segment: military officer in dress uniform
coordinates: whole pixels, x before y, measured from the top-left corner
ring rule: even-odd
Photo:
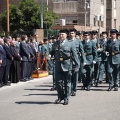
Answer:
[[[108,72],[109,86],[108,91],[111,91],[114,87],[114,91],[118,91],[118,76],[119,72],[120,56],[120,42],[117,38],[117,30],[115,29],[111,29],[110,31],[111,37],[112,38],[108,40],[107,43],[106,55],[108,56],[108,63],[107,61],[108,65]]]
[[[97,49],[99,49],[99,43],[98,45],[99,41],[97,37],[99,36],[97,36],[98,32],[94,30],[92,31],[91,32],[91,39],[96,45]],[[97,63],[93,65],[93,77],[92,84],[96,81],[98,74],[98,62],[95,62]]]
[[[97,50],[95,42],[91,41],[90,38],[90,33],[88,32],[84,32],[83,34],[84,40],[82,42],[84,50],[85,60],[84,64],[82,66],[82,77],[83,85],[83,89],[87,88],[88,92],[90,90],[92,79],[93,65],[94,64],[96,63],[97,59]]]
[[[84,53],[83,46],[79,38],[78,40],[76,37],[76,29],[71,29],[69,30],[70,34],[69,32],[70,36],[69,34],[70,38],[70,41],[71,39],[74,43],[77,51],[78,57],[79,59],[78,60],[80,64],[80,65],[84,63],[84,58],[85,60],[84,55]],[[71,96],[76,96],[77,86],[79,74],[80,71],[81,73],[80,69],[78,72],[74,72],[74,69],[72,72],[71,84],[72,82],[71,86],[72,84],[71,88],[72,86]],[[74,64],[75,65],[73,60],[73,68],[75,67]]]
[[[100,39],[98,45],[99,43],[99,48],[97,49],[98,55],[98,70],[97,78],[96,81],[97,79],[96,84],[97,87],[98,83],[102,83],[104,71],[105,71],[106,77],[106,82],[108,82],[108,78],[107,75],[108,77],[107,68],[107,57],[105,53],[107,43],[108,37],[107,39],[108,33],[106,31],[104,32],[102,32],[102,39]]]
[[[52,59],[49,59],[47,60],[48,64],[48,69],[49,75],[53,75],[53,69],[54,63]],[[48,49],[50,55],[50,51],[51,53],[53,43],[52,42],[52,37],[49,38]]]
[[[55,104],[59,104],[63,99],[64,101],[64,105],[67,105],[69,102],[69,97],[71,93],[71,77],[72,65],[72,61],[74,57],[75,66],[74,68],[74,72],[78,72],[79,68],[79,64],[78,57],[75,45],[72,41],[73,40],[68,40],[67,37],[67,32],[69,32],[65,29],[61,29],[63,30],[60,30],[59,36],[59,40],[57,41],[56,42],[53,47],[51,52],[52,53],[50,54],[55,56],[55,73],[56,83],[56,87],[58,94],[58,98],[55,102]],[[64,90],[63,87],[63,82],[64,84]]]
[[[42,66],[44,70],[48,70],[48,67],[46,62],[45,64],[46,60],[46,56],[49,55],[48,42],[49,44],[48,39],[45,38],[44,41],[44,43],[41,48],[42,62]]]

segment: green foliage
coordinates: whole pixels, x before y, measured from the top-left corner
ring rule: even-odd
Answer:
[[[34,0],[22,0],[19,5],[19,6],[14,5],[10,5],[10,30],[13,31],[32,31],[34,29],[39,29],[40,27],[40,5],[35,3]],[[44,24],[43,22],[44,26],[44,29],[49,28],[54,25],[54,20],[58,18],[57,17],[55,13],[47,11],[47,6],[44,6],[43,11],[44,9],[43,17],[44,15]],[[5,12],[1,14],[0,15],[0,23],[4,30],[5,32],[6,30],[6,12]]]

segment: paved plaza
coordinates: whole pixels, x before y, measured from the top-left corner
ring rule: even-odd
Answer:
[[[7,86],[2,88],[0,88],[0,120],[120,120],[120,90],[117,92],[113,91],[109,92],[107,91],[108,87],[108,85],[104,83],[102,84],[98,87],[92,87],[90,91],[81,90],[81,85],[83,85],[79,83],[76,97],[70,97],[70,100],[69,105],[64,106],[62,103],[60,104],[54,104],[54,102],[57,98],[57,92],[55,91],[49,91],[52,86],[52,76],[48,76],[48,77],[36,79],[26,82],[21,82],[17,84],[12,84],[11,86]]]

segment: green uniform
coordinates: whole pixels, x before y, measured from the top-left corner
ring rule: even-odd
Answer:
[[[41,50],[42,58],[41,56],[42,60],[43,60],[43,58],[47,56],[48,54],[49,56],[49,53],[48,44],[43,44],[41,48]],[[46,69],[48,70],[47,66],[44,64],[43,65],[43,69],[47,70]],[[41,61],[43,62],[45,61]]]
[[[47,60],[48,66],[48,71],[49,75],[53,75],[54,62],[52,59],[48,59],[50,60]],[[53,43],[49,43],[48,45],[48,49],[49,53],[49,55],[52,49]]]
[[[89,89],[91,85],[92,79],[93,65],[93,61],[97,61],[97,50],[95,42],[94,42],[90,40],[88,40],[88,42],[85,40],[82,41],[82,42],[84,50],[85,57],[85,61],[86,65],[82,66],[82,78],[84,90],[86,86],[87,88],[88,89]]]
[[[79,65],[78,56],[76,50],[76,48],[74,44],[71,40],[64,40],[62,44],[62,41],[58,40],[53,46],[52,50],[51,55],[54,55],[55,57],[55,73],[56,83],[56,87],[58,94],[58,99],[65,100],[69,100],[69,98],[71,91],[71,72],[73,68],[72,69],[71,53],[74,59],[75,64],[75,68],[79,69]],[[63,87],[63,82],[64,84],[64,90]]]
[[[114,88],[112,87],[117,88],[118,88],[118,75],[119,71],[120,57],[120,41],[116,39],[117,40],[111,40],[111,39],[107,41],[107,47],[106,51],[109,52],[108,61],[107,60],[108,66],[108,73],[109,85],[110,89],[111,87]]]
[[[85,59],[84,54],[83,46],[80,40],[78,39],[74,39],[73,41],[75,44],[78,56],[79,59],[78,60],[80,64],[80,65],[84,63]],[[81,71],[80,70],[77,72],[72,71],[72,80],[71,78],[72,85],[71,83],[72,87],[72,92],[76,92],[77,88],[78,78]],[[73,68],[75,67],[74,64],[75,65],[73,60]]]
[[[107,57],[105,53],[107,43],[107,39],[105,40],[101,39],[99,42],[100,50],[98,50],[98,60],[97,58],[98,65],[97,78],[97,84],[96,85],[101,82],[102,82],[103,78],[104,70],[106,74],[106,80],[108,79],[107,75],[108,77],[107,68]]]

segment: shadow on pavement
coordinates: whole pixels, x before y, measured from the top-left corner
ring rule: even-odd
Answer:
[[[50,91],[50,89],[23,89],[26,90],[32,90],[30,91],[35,90],[46,91]]]
[[[57,96],[57,94],[28,94],[30,95],[23,95],[25,96],[29,96],[38,95],[42,95],[45,96],[43,95],[50,96]]]
[[[21,101],[17,102],[14,103],[18,104],[53,104],[53,102],[44,101],[40,102],[27,101]]]
[[[37,85],[34,87],[52,87],[54,85]]]

